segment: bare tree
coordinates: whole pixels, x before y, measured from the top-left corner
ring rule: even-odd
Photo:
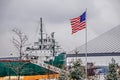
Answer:
[[[13,37],[12,41],[15,47],[18,51],[20,59],[21,60],[23,53],[24,55],[23,49],[26,45],[26,43],[28,39],[26,35],[20,30],[16,28],[14,28],[13,30],[12,28],[12,33],[13,31],[16,35],[16,37]]]

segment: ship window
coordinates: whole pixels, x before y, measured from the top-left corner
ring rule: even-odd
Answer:
[[[47,39],[44,39],[44,42],[47,42]]]
[[[27,51],[30,50],[30,47],[27,47],[26,49]]]
[[[43,45],[43,49],[47,49],[47,45]]]
[[[40,51],[41,50],[41,46],[39,46]]]

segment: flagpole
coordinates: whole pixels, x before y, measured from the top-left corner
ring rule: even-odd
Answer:
[[[87,80],[87,7],[86,10],[86,22],[85,35],[85,64],[86,62],[85,66],[86,78]]]
[[[86,28],[85,30],[85,74],[86,74],[86,78],[87,78],[87,19],[86,18],[88,18],[86,17],[87,14],[86,13],[87,13],[87,7],[85,13],[82,14],[80,17],[75,18],[71,19],[71,26],[72,26],[72,34],[77,32],[77,31],[79,31],[79,28],[81,30],[83,29]],[[77,59],[77,55],[76,55],[76,59]],[[81,21],[79,22],[79,20]],[[83,23],[83,21],[85,22]],[[85,24],[84,26],[83,24]],[[81,19],[81,20],[80,19]],[[82,24],[81,23],[82,23]]]

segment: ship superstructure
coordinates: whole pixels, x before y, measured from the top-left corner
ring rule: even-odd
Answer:
[[[51,59],[55,59],[53,58],[61,52],[60,48],[61,49],[57,42],[55,40],[54,36],[54,32],[53,32],[49,35],[43,32],[42,18],[40,18],[40,24],[41,22],[40,27],[40,37],[37,42],[34,42],[34,45],[30,47],[28,47],[26,48],[26,52],[24,58],[25,59],[29,60],[33,59],[34,60],[38,60],[42,62],[47,61]]]
[[[41,74],[43,77],[44,75],[48,77],[44,78],[45,79],[50,77],[46,75],[49,74],[51,74],[52,75],[53,73],[53,78],[55,78],[54,74],[59,74],[62,71],[66,71],[62,69],[65,64],[66,60],[66,53],[62,50],[61,49],[57,42],[56,41],[54,37],[54,32],[53,32],[49,35],[48,35],[43,31],[42,18],[40,18],[40,34],[37,42],[33,42],[35,43],[29,47],[27,47],[25,52],[23,56],[22,55],[22,59],[17,58],[13,58],[15,57],[9,59],[5,58],[0,59],[0,76],[19,76],[17,77],[22,76],[30,76],[30,79],[32,75],[40,75],[38,79],[44,79],[42,78],[44,77],[40,78]],[[29,80],[27,79],[22,79],[25,80]],[[56,76],[58,77],[60,75]],[[33,77],[36,78],[36,76]]]

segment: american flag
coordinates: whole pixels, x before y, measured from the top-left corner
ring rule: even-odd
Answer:
[[[81,16],[71,19],[71,24],[72,30],[72,34],[78,32],[80,30],[84,29],[86,26],[86,12],[84,12]]]

